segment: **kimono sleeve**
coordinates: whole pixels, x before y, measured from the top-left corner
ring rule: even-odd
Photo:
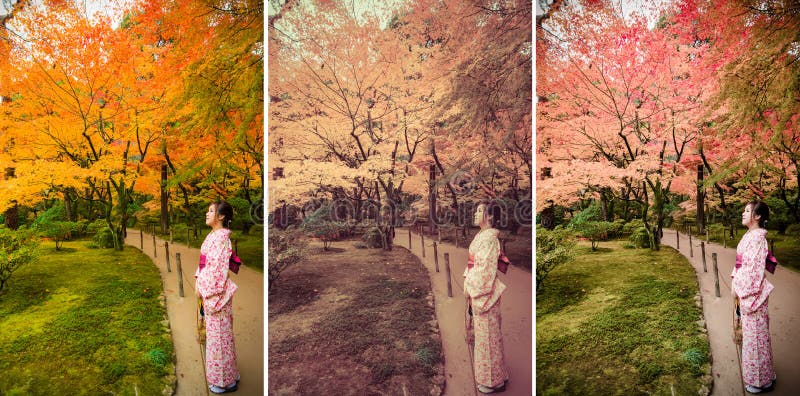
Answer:
[[[465,291],[474,299],[491,294],[494,288],[496,273],[497,260],[499,256],[500,248],[499,240],[495,237],[490,237],[485,240],[477,251],[474,256],[474,267],[467,273],[465,281]]]
[[[198,290],[204,299],[208,299],[214,296],[220,296],[225,292],[228,273],[228,264],[232,249],[229,238],[217,238],[211,244],[206,255],[206,265],[204,270],[200,271],[196,282]]]
[[[753,238],[755,239],[747,244],[742,254],[742,266],[734,272],[733,288],[740,300],[740,306],[744,314],[755,311],[766,299],[765,293],[769,293],[765,290],[764,273],[765,262],[768,251],[767,242],[765,238]]]

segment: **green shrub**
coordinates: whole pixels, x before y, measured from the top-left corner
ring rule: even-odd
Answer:
[[[92,239],[97,246],[101,248],[114,248],[114,235],[111,229],[107,227],[97,230]]]
[[[369,229],[362,235],[362,239],[369,248],[379,248],[383,247],[382,243],[382,239],[380,231],[377,226],[376,226]]]
[[[633,219],[625,223],[625,224],[622,229],[622,232],[627,235],[631,234],[636,230],[641,227],[644,227],[644,223],[643,220],[639,219]]]
[[[303,230],[310,236],[320,239],[323,243],[323,249],[328,250],[331,242],[341,239],[349,228],[345,222],[332,221],[331,210],[331,204],[327,202],[322,205],[310,215],[304,219],[302,226]]]
[[[575,240],[573,234],[567,229],[557,225],[554,230],[550,231],[539,225],[536,231],[536,287],[537,293],[550,272],[558,266],[571,260],[574,256],[573,249],[575,245]]]
[[[66,215],[66,211],[63,202],[56,202],[53,206],[42,212],[41,212],[31,224],[31,228],[41,231],[44,229],[44,225],[52,223],[58,221],[63,221],[67,220]]]
[[[615,237],[621,237],[623,234],[623,230],[626,223],[627,222],[623,219],[616,219],[612,224],[610,231],[609,229],[610,236]]]
[[[579,225],[586,222],[595,221],[602,221],[602,209],[597,201],[593,201],[588,207],[584,209],[574,216],[569,225]]]
[[[304,256],[307,243],[303,237],[302,232],[292,227],[285,230],[274,229],[270,229],[268,243],[268,250],[269,254],[268,261],[268,289],[279,276],[283,270],[300,261]]]
[[[577,231],[581,236],[590,240],[592,245],[592,251],[596,250],[600,241],[608,240],[610,232],[614,228],[614,223],[602,221],[589,221],[574,225],[573,229]]]
[[[650,248],[650,238],[646,228],[643,226],[636,228],[630,236],[629,240],[633,245],[634,247],[639,248]]]
[[[99,231],[103,229],[108,229],[108,223],[103,219],[98,219],[86,225],[86,234],[90,235],[94,235]]]
[[[56,245],[56,250],[60,250],[61,246],[65,240],[72,240],[73,234],[77,234],[78,226],[77,222],[59,221],[52,221],[54,222],[40,223],[38,227],[42,230],[42,235],[53,240]]]
[[[0,292],[1,292],[13,273],[22,266],[32,261],[35,257],[35,252],[39,242],[32,231],[22,230],[15,231],[4,229],[0,229]]]

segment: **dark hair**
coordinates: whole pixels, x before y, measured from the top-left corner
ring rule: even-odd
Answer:
[[[748,203],[747,205],[751,205],[751,217],[756,215],[760,216],[758,224],[759,228],[766,228],[767,223],[769,219],[769,206],[764,202],[755,200]]]
[[[223,215],[224,218],[221,225],[225,228],[230,228],[231,224],[233,220],[233,210],[232,206],[228,203],[220,200],[213,203],[217,215]]]
[[[485,205],[486,209],[485,208],[484,217],[487,213],[492,216],[491,223],[491,227],[499,230],[503,223],[502,218],[503,211],[502,213],[503,206],[496,201],[492,200],[484,200],[479,202],[478,206]]]

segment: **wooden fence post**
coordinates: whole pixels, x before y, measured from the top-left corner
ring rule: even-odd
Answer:
[[[703,265],[704,272],[707,273],[706,255],[705,252],[705,242],[701,241],[701,249]]]
[[[156,237],[154,232],[152,235],[154,249],[154,258],[157,258],[157,250]]]
[[[420,233],[421,243],[422,253],[421,253],[423,258],[427,257],[426,256],[425,254],[424,237],[424,233]]]
[[[144,231],[143,227],[140,231],[140,249],[143,253],[143,239]]]
[[[453,297],[451,281],[451,273],[449,261],[449,253],[444,253],[445,264],[446,268],[447,284],[448,293],[448,297]]]
[[[680,250],[680,230],[676,230],[676,240],[677,250]]]
[[[718,272],[717,253],[712,253],[712,260],[715,278],[715,293],[716,297],[720,297],[721,296],[720,292],[719,279]]]
[[[184,292],[183,281],[182,272],[181,257],[180,252],[176,252],[177,269],[179,286],[179,295],[180,297],[184,297]]]
[[[434,240],[433,245],[434,255],[435,269],[437,273],[440,272],[439,269],[438,257],[437,242],[435,241]]]
[[[408,241],[409,249],[411,252],[412,248],[412,232],[411,227],[409,227],[408,232]]]
[[[169,244],[166,240],[164,243],[165,248],[166,266],[168,272],[171,272],[170,262],[169,253]]]
[[[690,257],[693,257],[693,251],[692,238],[692,234],[690,231],[689,236],[689,243],[690,253]]]

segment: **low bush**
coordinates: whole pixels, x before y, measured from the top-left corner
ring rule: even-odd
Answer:
[[[634,247],[639,248],[650,248],[650,238],[646,228],[642,226],[635,229],[631,235],[630,234],[629,240]]]

